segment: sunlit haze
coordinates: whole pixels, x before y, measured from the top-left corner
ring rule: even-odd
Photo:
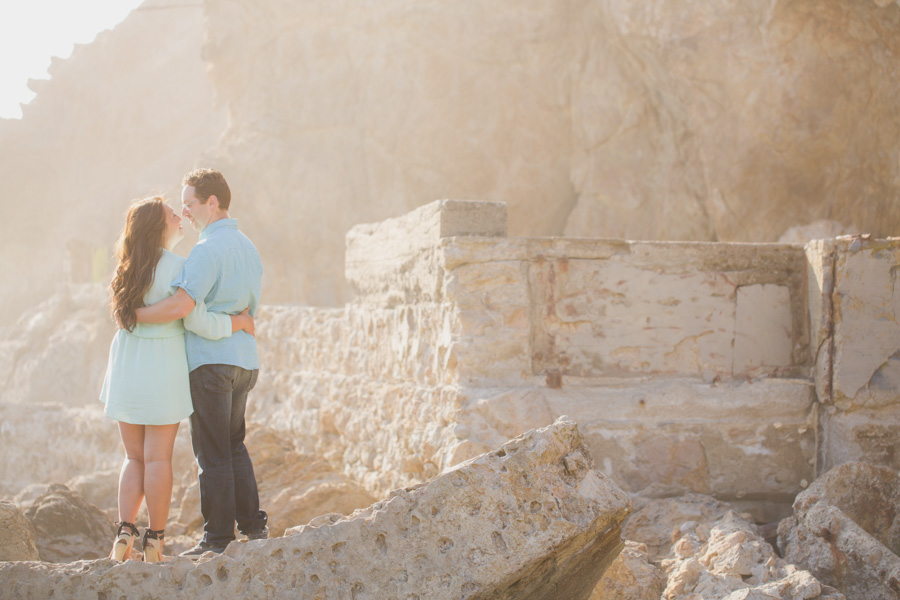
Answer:
[[[120,23],[143,0],[91,0],[75,2],[71,0],[30,0],[5,4],[0,19],[0,118],[22,118],[20,103],[27,104],[35,95],[27,86],[28,79],[45,79],[49,77],[47,70],[53,56],[64,58],[70,57],[75,43],[88,43],[94,40],[97,34]]]

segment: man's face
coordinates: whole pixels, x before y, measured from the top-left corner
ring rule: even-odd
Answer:
[[[210,221],[213,208],[210,202],[212,196],[204,202],[197,198],[194,186],[184,186],[182,193],[182,216],[188,219],[196,231],[200,232],[203,231]]]

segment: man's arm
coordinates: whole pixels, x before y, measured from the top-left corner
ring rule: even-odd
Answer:
[[[136,309],[136,319],[138,323],[146,323],[155,324],[166,323],[183,318],[190,313],[196,303],[184,289],[179,287],[175,294],[149,306],[143,307]]]

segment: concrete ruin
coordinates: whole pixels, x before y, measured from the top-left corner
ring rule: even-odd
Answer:
[[[728,509],[740,512],[742,522],[772,523],[790,514],[793,498],[829,467],[858,459],[896,473],[897,359],[895,272],[900,261],[900,241],[853,237],[806,244],[733,244],[507,237],[506,208],[500,203],[442,200],[386,222],[356,226],[347,236],[347,280],[357,296],[342,309],[267,304],[258,315],[257,332],[265,370],[249,404],[250,449],[258,463],[264,502],[278,509],[278,531],[306,522],[330,507],[347,512],[454,470],[456,466],[566,413],[577,422],[599,471],[637,500],[705,493],[715,505],[691,515],[671,508],[657,538],[633,535],[647,550],[633,549],[600,589],[617,589],[640,577],[656,582],[665,573],[669,599],[688,599],[697,586],[735,594],[782,592],[796,598],[834,597],[828,575],[803,573],[798,565],[770,562],[752,525],[722,523],[724,533],[709,537]],[[88,389],[62,388],[41,376],[55,364],[77,358],[83,370],[102,367],[106,346],[97,332],[111,327],[90,287],[74,286],[67,296],[52,298],[11,330],[15,336],[0,343],[9,377],[0,408],[5,416],[0,449],[15,459],[0,466],[5,494],[16,493],[16,482],[33,484],[16,495],[23,511],[47,491],[47,482],[66,480],[109,512],[119,454],[113,426],[108,428]],[[175,547],[197,535],[197,485],[183,434],[176,445],[177,481],[171,527]],[[718,562],[667,564],[674,527],[698,560],[714,546],[762,559],[750,566],[753,584],[735,581]],[[45,448],[38,462],[28,440],[45,440],[48,433],[73,442]],[[72,567],[33,567],[37,572],[70,577]],[[108,567],[92,565],[85,568],[103,578]],[[70,405],[42,404],[46,397],[64,399]],[[36,343],[54,331],[53,342]]]
[[[587,599],[600,577],[621,549],[620,528],[632,505],[627,495],[596,470],[574,422],[562,418],[551,426],[533,431],[445,473],[425,484],[393,492],[388,498],[349,516],[326,515],[288,531],[285,537],[230,545],[223,555],[208,554],[199,564],[180,558],[157,566],[133,561],[120,564],[108,559],[59,565],[31,562],[0,562],[0,599],[21,600],[63,596],[72,600],[127,597],[137,589],[149,597],[209,599],[228,598],[315,598],[321,600],[380,598],[516,600]]]
[[[257,330],[270,376],[261,379],[252,415],[290,433],[300,446],[327,458],[379,494],[424,479],[565,412],[578,422],[601,469],[629,493],[655,498],[698,491],[749,508],[761,523],[788,516],[794,496],[833,465],[857,459],[898,469],[900,368],[899,297],[893,275],[900,264],[900,240],[843,239],[799,245],[686,243],[544,238],[507,238],[503,204],[440,200],[397,219],[352,228],[347,239],[347,278],[357,297],[342,309],[268,306]]]

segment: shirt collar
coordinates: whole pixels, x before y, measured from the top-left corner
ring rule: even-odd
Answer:
[[[214,222],[206,227],[199,235],[200,240],[206,239],[210,234],[219,229],[237,229],[237,220],[233,218],[225,218]]]

